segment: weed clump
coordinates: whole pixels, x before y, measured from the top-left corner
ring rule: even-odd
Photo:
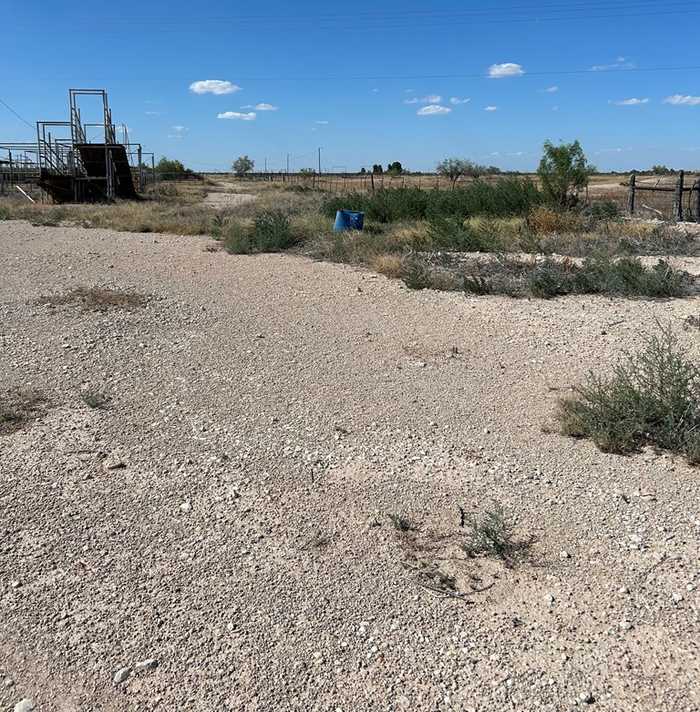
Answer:
[[[506,517],[503,506],[495,500],[491,507],[485,511],[481,517],[473,515],[465,515],[464,524],[468,530],[466,539],[463,545],[465,553],[472,558],[479,556],[494,556],[511,565],[526,554],[532,542],[517,541],[514,537],[514,526]]]
[[[85,391],[80,395],[83,401],[89,408],[103,410],[108,408],[111,400],[110,397],[103,393],[98,391],[91,391]]]
[[[17,389],[5,393],[0,398],[0,436],[10,434],[22,430],[32,422],[42,416],[46,409],[47,399],[36,391]]]
[[[77,305],[88,311],[105,311],[109,309],[129,309],[145,305],[149,298],[144,295],[127,291],[96,287],[78,287],[63,294],[42,296],[36,300],[36,304],[53,306],[72,305]]]
[[[398,531],[405,533],[411,531],[415,531],[416,527],[414,523],[407,517],[400,514],[392,513],[388,515],[393,527]]]
[[[224,242],[225,249],[232,254],[247,254],[269,252],[279,252],[293,247],[301,242],[301,236],[293,231],[289,217],[280,211],[265,211],[258,214],[251,225],[246,225],[239,222],[232,222],[228,226]]]
[[[427,257],[413,255],[405,261],[401,277],[408,287],[414,289],[433,289],[447,291],[464,291],[475,295],[500,294],[515,297],[531,296],[537,298],[548,299],[571,294],[599,294],[611,296],[661,298],[681,297],[689,293],[694,280],[687,272],[675,269],[664,260],[659,260],[654,266],[646,267],[638,258],[628,257],[616,259],[608,257],[587,258],[580,264],[568,259],[556,259],[549,257],[537,260],[498,255],[490,260],[471,259],[444,266],[437,265]]]
[[[590,438],[602,451],[623,454],[637,451],[644,445],[654,445],[671,451],[685,453],[691,463],[700,462],[700,370],[688,357],[687,353],[669,327],[660,327],[659,332],[648,338],[645,348],[637,354],[628,354],[614,368],[611,377],[604,377],[591,372],[582,384],[574,388],[574,395],[560,402],[558,415],[561,431],[565,435]]]

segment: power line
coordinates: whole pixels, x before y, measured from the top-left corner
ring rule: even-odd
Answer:
[[[276,76],[254,75],[235,76],[236,81],[386,81],[450,79],[492,79],[487,72],[471,73],[461,73],[362,75],[337,74],[331,75],[280,75]],[[641,67],[631,66],[626,62],[614,62],[607,66],[591,67],[587,69],[544,70],[540,71],[525,70],[518,78],[576,75],[598,75],[630,73],[655,73],[691,71],[700,71],[700,65],[686,65],[655,67]],[[132,82],[147,81],[169,81],[181,83],[183,79],[179,77],[160,77],[140,75],[136,77],[126,77],[102,75],[98,77],[82,76],[83,81],[93,80],[102,82],[127,80]],[[53,76],[54,77],[34,77],[40,81],[57,81],[65,78]],[[189,83],[195,80],[191,78],[185,80]]]
[[[24,118],[18,113],[8,104],[0,98],[0,103],[4,106],[13,114],[19,119],[32,129],[36,128],[34,124],[31,123]]]
[[[441,19],[450,21],[461,18],[468,19],[482,19],[495,18],[501,22],[506,22],[515,13],[533,13],[533,20],[545,19],[547,13],[576,13],[585,17],[592,11],[621,12],[644,10],[657,15],[658,0],[618,0],[618,2],[601,0],[593,0],[586,2],[579,1],[572,3],[544,3],[514,4],[492,8],[475,8],[457,11],[415,10],[389,11],[371,11],[347,13],[334,13],[279,15],[247,15],[225,16],[211,15],[207,16],[166,18],[158,17],[149,18],[141,17],[139,25],[157,24],[161,27],[169,25],[185,25],[189,27],[193,25],[214,23],[219,24],[252,24],[277,22],[316,23],[339,22],[344,24],[371,21],[381,23],[409,20],[417,20],[423,23],[427,19]],[[685,2],[676,0],[665,4],[665,11],[682,12],[697,12]],[[131,22],[125,17],[109,17],[108,23]],[[87,17],[86,22],[92,22]]]

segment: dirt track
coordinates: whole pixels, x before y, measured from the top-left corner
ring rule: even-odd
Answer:
[[[680,327],[683,317],[698,313],[698,299],[658,302],[576,297],[543,302],[415,291],[363,271],[286,256],[237,257],[203,250],[210,240],[0,223],[0,371],[3,392],[16,386],[38,390],[50,400],[46,414],[27,429],[0,438],[0,673],[10,681],[0,689],[2,710],[30,697],[40,710],[534,710],[687,711],[700,709],[698,588],[700,584],[700,474],[681,459],[651,452],[628,458],[602,454],[592,445],[547,432],[557,398],[590,367],[604,368],[662,319]],[[466,559],[460,548],[459,508],[480,513],[495,498],[503,503],[522,539],[535,538],[532,561],[511,569],[491,559]],[[35,305],[36,298],[94,284],[149,295],[145,307],[94,312],[72,305]],[[466,599],[444,597],[420,585],[418,570],[436,566],[453,577]],[[108,410],[90,409],[79,396],[84,388],[98,389],[112,397]],[[153,657],[159,664],[114,684],[114,672]],[[390,513],[406,514],[419,531],[401,534],[391,526]],[[681,332],[697,351],[699,333]]]

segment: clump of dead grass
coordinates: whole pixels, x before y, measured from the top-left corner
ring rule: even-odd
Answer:
[[[48,404],[48,399],[42,394],[37,391],[22,389],[14,389],[4,393],[0,397],[0,436],[9,434],[23,430],[45,414]]]
[[[150,297],[135,292],[94,286],[95,287],[78,287],[61,294],[40,296],[35,303],[42,305],[49,305],[54,307],[68,305],[80,306],[84,311],[105,311],[111,309],[131,309],[144,306]]]

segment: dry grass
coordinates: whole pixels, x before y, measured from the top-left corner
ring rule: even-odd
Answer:
[[[62,294],[40,296],[36,301],[37,304],[55,306],[72,305],[79,306],[86,311],[106,311],[110,309],[131,309],[142,306],[148,301],[149,297],[133,292],[97,287],[78,287]]]
[[[23,430],[45,413],[49,401],[41,394],[35,391],[16,389],[7,392],[0,397],[0,436],[6,435]]]

